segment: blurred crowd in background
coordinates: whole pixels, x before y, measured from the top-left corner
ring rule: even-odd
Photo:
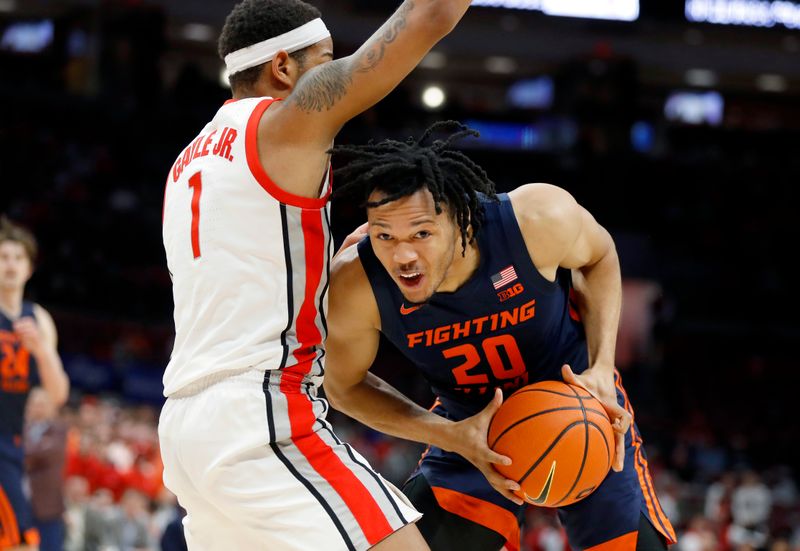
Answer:
[[[179,525],[183,514],[173,495],[163,486],[156,427],[158,409],[152,406],[124,404],[119,399],[85,396],[60,412],[48,411],[46,394],[34,394],[29,404],[29,421],[25,436],[34,510],[40,524],[48,525],[63,519],[66,551],[174,551],[185,548]],[[724,445],[715,444],[712,436],[700,427],[688,428],[677,438],[678,445],[668,457],[656,446],[649,447],[651,469],[663,508],[678,530],[680,551],[745,551],[750,550],[789,551],[800,549],[800,498],[791,466],[778,464],[761,470]],[[414,468],[423,448],[419,445],[387,437],[335,413],[332,420],[340,436],[358,449],[385,478],[400,485]],[[553,510],[529,507],[523,532],[523,551],[568,551],[565,537]],[[46,424],[48,438],[37,438]]]
[[[417,135],[432,121],[455,118],[482,130],[482,138],[463,146],[505,192],[529,181],[547,181],[567,188],[614,235],[622,262],[625,300],[617,360],[648,446],[649,461],[664,509],[679,531],[679,551],[800,551],[800,501],[798,487],[800,425],[795,420],[793,379],[800,328],[790,267],[796,247],[800,170],[800,94],[792,79],[783,93],[744,89],[723,75],[718,83],[675,83],[640,58],[614,48],[617,39],[652,44],[665,34],[701,49],[705,44],[727,67],[724,45],[752,43],[753,59],[778,44],[798,61],[798,31],[740,31],[720,35],[709,27],[645,21],[629,30],[620,23],[590,24],[514,12],[508,16],[485,9],[466,24],[474,27],[537,28],[563,36],[565,51],[579,47],[569,37],[581,36],[590,46],[558,57],[559,45],[531,47],[529,65],[515,73],[488,70],[479,60],[447,69],[434,57],[377,107],[345,126],[338,143]],[[100,4],[39,2],[17,12],[12,9],[0,15],[0,35],[16,22],[55,21],[52,40],[40,54],[0,46],[0,211],[32,229],[40,240],[41,256],[28,295],[53,312],[60,336],[59,348],[74,389],[69,405],[57,413],[35,396],[31,399],[26,440],[34,507],[41,522],[64,523],[67,551],[181,550],[180,509],[163,485],[156,430],[162,388],[160,378],[171,349],[171,290],[160,238],[162,187],[174,158],[230,95],[214,73],[213,32],[205,42],[175,35],[176,4],[113,1]],[[421,446],[385,437],[334,413],[333,426],[388,479],[401,484],[419,459]],[[434,399],[399,353],[383,345],[374,371],[427,407]],[[330,2],[318,2],[345,30],[336,53],[348,52],[376,24],[345,19],[348,9],[385,16],[390,9],[377,2]],[[671,118],[664,106],[674,88],[721,95],[726,103],[719,117]],[[523,533],[525,550],[565,550],[564,535],[550,511],[530,507]],[[545,76],[529,93],[552,86],[552,101],[524,106],[505,93],[522,80]],[[333,202],[334,233],[339,241],[364,219],[356,205]],[[433,108],[418,99],[421,87],[436,80],[451,83],[448,102]],[[451,47],[441,50],[458,61],[458,33]],[[221,2],[216,10],[224,15],[232,3]]]

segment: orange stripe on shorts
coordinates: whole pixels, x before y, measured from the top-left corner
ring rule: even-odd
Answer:
[[[592,547],[586,549],[586,551],[635,551],[638,539],[638,531],[634,531]]]
[[[520,531],[516,516],[508,510],[494,504],[466,494],[445,488],[432,486],[433,491],[439,505],[445,510],[488,528],[502,535],[506,540],[506,548],[510,551],[520,551]]]
[[[627,393],[621,383],[621,376],[617,371],[617,377],[615,384],[623,396],[625,409],[631,414],[631,429],[632,444],[635,448],[634,463],[650,517],[653,521],[657,521],[654,527],[671,543],[675,543],[676,537],[674,530],[667,516],[662,509],[655,492],[655,488],[649,473],[648,463],[643,454],[641,448],[642,441],[641,437],[634,429],[634,412]],[[650,498],[651,489],[654,499]]]
[[[1,485],[0,487],[0,526],[2,529],[0,532],[0,546],[7,547],[15,546],[21,544],[20,540],[19,529],[14,511]]]

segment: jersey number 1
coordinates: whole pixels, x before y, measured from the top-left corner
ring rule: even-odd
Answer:
[[[201,256],[199,236],[200,212],[200,202],[202,191],[202,180],[201,173],[197,172],[189,178],[188,185],[193,190],[193,194],[191,204],[192,219],[191,226],[191,240],[193,255],[196,260]]]

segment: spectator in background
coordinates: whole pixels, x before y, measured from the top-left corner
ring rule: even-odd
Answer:
[[[755,528],[765,524],[768,520],[772,506],[772,500],[770,492],[757,473],[748,470],[743,476],[740,486],[734,490],[732,497],[732,514],[734,524],[746,528]]]
[[[710,520],[720,525],[726,525],[730,518],[730,504],[737,482],[736,475],[731,472],[724,472],[721,477],[707,488],[705,498],[704,512],[706,517]]]
[[[120,506],[115,519],[111,522],[112,530],[112,536],[111,547],[120,551],[150,551],[150,545],[148,526],[148,500],[145,495],[134,489],[127,489],[120,500]]]
[[[768,522],[772,505],[772,500],[769,490],[757,473],[749,471],[744,473],[740,485],[733,491],[731,503],[731,510],[733,522],[728,530],[728,540],[735,551],[749,546],[755,549],[765,548],[769,537]]]
[[[678,551],[717,551],[719,547],[718,539],[713,529],[710,521],[704,517],[699,515],[692,518],[686,531],[678,537]]]
[[[119,509],[115,506],[112,492],[104,488],[99,488],[92,496],[85,511],[84,524],[84,542],[83,551],[106,551],[110,548],[119,549],[116,543],[116,526],[119,515]]]
[[[40,534],[40,551],[62,551],[65,537],[64,515],[63,475],[65,460],[67,429],[65,423],[57,418],[58,410],[46,391],[37,387],[31,391],[26,410],[26,424],[24,434],[25,463],[30,483],[31,499],[34,523]]]
[[[523,547],[524,551],[569,551],[566,534],[562,526],[558,522],[553,511],[541,508],[530,507],[525,511],[526,519],[526,530],[523,539]]]
[[[89,483],[85,478],[78,476],[72,476],[67,479],[64,486],[66,511],[64,515],[67,535],[64,547],[66,551],[82,551],[86,550],[85,541],[86,520],[89,498]]]

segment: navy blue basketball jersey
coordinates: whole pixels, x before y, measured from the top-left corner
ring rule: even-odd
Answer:
[[[450,417],[459,420],[478,413],[490,400],[496,387],[502,387],[505,397],[520,387],[543,380],[561,380],[560,370],[563,364],[569,364],[577,374],[588,368],[588,355],[584,330],[577,313],[570,303],[571,272],[560,268],[555,281],[551,282],[541,275],[531,259],[508,196],[501,193],[497,202],[481,197],[485,215],[484,222],[476,238],[480,256],[479,266],[472,276],[456,292],[436,293],[424,305],[407,304],[399,289],[376,257],[368,238],[359,244],[360,259],[370,282],[380,311],[382,333],[421,370]]]
[[[21,435],[23,426],[25,405],[31,388],[39,384],[38,372],[35,360],[29,351],[22,346],[13,328],[13,322],[0,310],[0,413],[0,434],[9,435]],[[23,302],[21,317],[28,317],[35,318],[33,303]]]

